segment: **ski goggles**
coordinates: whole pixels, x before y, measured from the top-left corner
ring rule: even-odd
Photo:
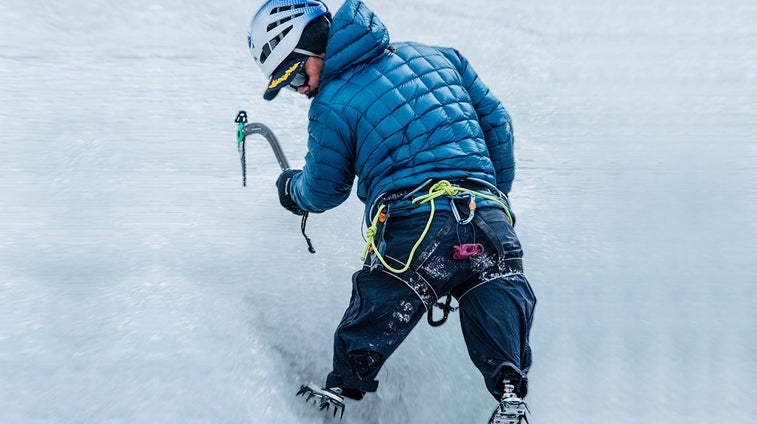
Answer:
[[[299,87],[307,85],[309,78],[304,70],[304,62],[308,59],[304,59],[302,63],[296,74],[294,75],[288,83],[287,87],[293,91],[297,91]]]
[[[296,48],[290,56],[294,56],[287,60],[275,70],[264,93],[265,100],[273,100],[281,89],[287,87],[295,91],[300,87],[308,83],[308,77],[304,70],[305,63],[309,57],[319,57],[321,56],[309,51]]]
[[[308,84],[309,80],[308,76],[305,72],[304,67],[307,60],[311,57],[315,57],[321,59],[321,56],[309,51],[300,49],[295,49],[294,52],[304,54],[305,56],[300,62],[299,66],[296,72],[292,78],[288,81],[288,85],[287,87],[295,91],[296,91],[301,87]]]

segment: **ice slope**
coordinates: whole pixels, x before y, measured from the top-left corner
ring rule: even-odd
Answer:
[[[287,92],[270,104],[260,98],[264,81],[246,52],[246,25],[257,1],[1,1],[0,13],[0,422],[132,422],[305,423],[322,421],[293,396],[300,382],[321,380],[329,369],[332,332],[350,296],[350,274],[360,264],[362,207],[354,198],[330,213],[311,217],[309,231],[319,253],[310,256],[299,232],[299,220],[279,207],[273,185],[279,169],[263,139],[248,143],[249,187],[242,188],[232,119],[240,108],[275,129],[293,165],[302,164],[307,102]],[[757,412],[753,399],[757,374],[757,326],[755,317],[757,178],[757,4],[747,0],[542,1],[533,3],[509,1],[369,1],[395,39],[458,46],[508,108],[515,123],[519,169],[513,195],[529,276],[540,300],[532,339],[535,356],[529,401],[535,423],[747,423]],[[380,393],[348,407],[345,423],[483,423],[494,405],[466,355],[455,317],[442,329],[420,325],[382,371]]]

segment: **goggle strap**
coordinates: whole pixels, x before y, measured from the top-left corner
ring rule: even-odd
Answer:
[[[315,57],[319,57],[321,56],[310,51],[297,48],[296,47],[293,51],[293,52],[303,54],[309,56]]]

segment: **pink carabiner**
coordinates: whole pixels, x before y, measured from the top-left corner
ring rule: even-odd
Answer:
[[[467,243],[460,245],[453,245],[454,252],[452,258],[456,260],[468,259],[468,258],[476,256],[481,256],[484,254],[485,250],[483,245],[479,243]]]

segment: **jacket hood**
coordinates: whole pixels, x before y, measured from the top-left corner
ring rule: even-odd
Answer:
[[[367,61],[381,54],[389,46],[389,36],[387,28],[369,8],[361,0],[347,0],[334,16],[330,31],[321,78],[323,84],[336,77],[344,70],[363,62]]]

